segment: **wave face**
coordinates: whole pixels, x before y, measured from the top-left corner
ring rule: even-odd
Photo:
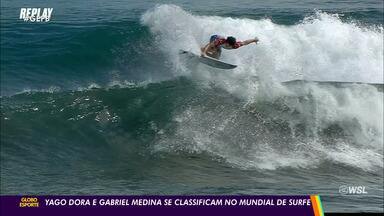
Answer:
[[[2,75],[1,122],[1,193],[6,194],[289,194],[299,193],[308,194],[323,193],[324,201],[332,211],[349,211],[352,204],[360,211],[382,211],[383,147],[383,28],[381,22],[365,23],[355,19],[344,19],[342,13],[316,11],[298,15],[292,11],[289,22],[276,22],[271,18],[252,14],[256,10],[246,9],[191,12],[175,5],[157,5],[148,10],[139,3],[133,17],[99,21],[91,14],[78,22],[58,20],[55,24],[35,28],[57,31],[53,39],[46,35],[30,34],[30,41],[44,46],[27,46],[17,39],[28,24],[4,23],[2,33],[6,36],[1,45],[8,55],[1,57]],[[223,52],[223,60],[239,65],[235,70],[221,71],[193,62],[178,54],[180,48],[197,52],[212,34],[232,35],[241,40],[258,37],[261,43]],[[367,186],[369,193],[363,201],[350,197],[343,197],[336,201],[326,193],[339,198],[338,187],[347,184]],[[25,46],[25,52],[32,53],[29,57],[18,54],[19,46]],[[111,1],[106,10],[113,8]],[[278,17],[282,18],[285,12],[280,12]]]
[[[94,162],[113,159],[100,159],[105,156],[115,158],[114,153],[119,158],[136,164],[148,157],[156,160],[163,155],[178,157],[182,154],[202,156],[220,161],[235,169],[246,170],[306,169],[313,170],[324,169],[324,166],[332,166],[336,176],[345,174],[342,170],[351,168],[374,174],[383,169],[382,119],[383,92],[370,85],[345,84],[341,86],[335,86],[331,83],[320,85],[313,83],[287,85],[290,94],[282,95],[271,100],[258,100],[251,103],[243,100],[228,92],[216,87],[208,87],[187,79],[177,80],[139,87],[103,89],[99,88],[73,92],[33,92],[2,98],[2,151],[4,162],[9,163],[6,159],[19,154],[26,158],[39,158],[35,163],[42,163],[46,160],[61,161],[68,163],[75,159],[80,163],[90,158]]]

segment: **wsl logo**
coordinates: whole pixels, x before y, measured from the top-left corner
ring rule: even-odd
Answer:
[[[20,15],[19,19],[21,19],[25,21],[26,22],[48,22],[51,20],[51,16],[53,11],[53,8],[21,8],[20,11]]]
[[[351,186],[343,185],[339,187],[339,193],[343,195],[361,195],[368,194],[368,193],[365,186]]]

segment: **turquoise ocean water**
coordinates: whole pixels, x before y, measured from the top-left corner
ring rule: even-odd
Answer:
[[[321,194],[324,211],[383,211],[383,1],[375,0],[358,1],[314,0],[299,1],[287,0],[259,1],[126,1],[122,0],[66,1],[19,1],[1,0],[1,194],[295,194]],[[258,37],[261,43],[223,52],[223,60],[238,65],[237,69],[228,71],[218,70],[190,61],[178,53],[179,48],[197,52],[212,34],[232,35],[241,40]],[[32,23],[18,20],[21,7],[51,7],[55,10],[49,23]],[[339,187],[345,185],[361,185],[366,187],[367,195],[340,195]]]

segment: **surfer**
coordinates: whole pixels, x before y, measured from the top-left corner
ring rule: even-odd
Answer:
[[[236,37],[229,36],[226,38],[222,36],[218,35],[212,35],[208,44],[207,44],[203,47],[201,47],[201,56],[203,56],[207,55],[214,58],[219,59],[221,55],[221,50],[222,48],[227,49],[236,49],[242,46],[244,46],[254,42],[255,44],[259,41],[257,37],[256,38],[243,41],[236,41]]]

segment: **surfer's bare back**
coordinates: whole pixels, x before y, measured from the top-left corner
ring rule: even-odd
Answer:
[[[242,46],[244,46],[254,42],[255,44],[259,41],[257,37],[256,38],[243,41],[236,41],[236,38],[229,36],[226,38],[222,36],[218,35],[212,35],[210,38],[210,42],[203,47],[201,47],[201,55],[204,56],[206,55],[214,58],[219,59],[219,58],[221,54],[221,50],[222,48],[227,49],[236,49]]]

